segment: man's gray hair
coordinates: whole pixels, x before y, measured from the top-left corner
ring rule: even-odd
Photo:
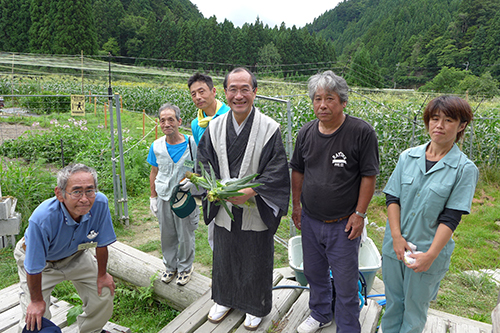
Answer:
[[[170,103],[164,103],[159,109],[158,114],[158,118],[162,117],[161,116],[161,112],[165,110],[172,110],[175,112],[175,116],[178,121],[180,120],[180,108],[177,106]]]
[[[78,172],[85,172],[89,173],[93,176],[95,189],[97,189],[97,173],[94,168],[92,168],[80,163],[72,164],[67,166],[61,170],[57,173],[57,184],[58,188],[65,192],[66,190],[68,180],[70,176]]]
[[[348,87],[347,83],[345,79],[337,75],[333,71],[329,70],[322,73],[318,73],[309,78],[308,82],[309,96],[312,101],[319,87],[325,90],[325,92],[334,92],[338,94],[341,102],[348,102]]]

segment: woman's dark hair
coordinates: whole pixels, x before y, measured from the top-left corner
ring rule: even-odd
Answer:
[[[441,111],[448,117],[456,120],[460,120],[461,123],[465,123],[466,125],[463,130],[457,133],[455,142],[458,142],[463,135],[466,127],[473,119],[473,115],[472,110],[469,104],[463,99],[459,97],[455,96],[448,95],[444,95],[435,98],[429,102],[425,109],[423,115],[423,119],[426,127],[428,130],[430,119]]]

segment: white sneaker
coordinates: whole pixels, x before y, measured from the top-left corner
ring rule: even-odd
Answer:
[[[297,332],[300,333],[313,333],[317,331],[318,329],[326,327],[331,325],[333,321],[331,321],[327,323],[322,323],[313,318],[310,314],[306,320],[302,322],[300,326],[297,328]]]

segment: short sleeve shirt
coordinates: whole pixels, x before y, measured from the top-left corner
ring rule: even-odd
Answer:
[[[344,122],[333,134],[324,134],[319,131],[319,120],[314,120],[305,124],[299,132],[290,165],[292,169],[304,174],[301,198],[302,207],[309,216],[319,220],[328,220],[346,216],[354,212],[357,204],[361,179],[365,176],[373,176],[379,174],[379,163],[378,144],[375,132],[372,126],[363,120],[352,116],[346,115]]]
[[[90,211],[82,217],[79,223],[73,220],[63,204],[55,197],[46,200],[36,208],[29,219],[29,224],[25,233],[26,255],[24,264],[27,274],[37,274],[43,271],[47,260],[59,260],[67,257],[77,252],[79,244],[93,242],[97,242],[97,247],[104,247],[109,245],[116,241],[116,236],[114,231],[107,198],[104,194],[97,192],[94,203]]]

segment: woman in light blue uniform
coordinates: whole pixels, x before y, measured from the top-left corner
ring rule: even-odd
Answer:
[[[385,314],[382,319],[382,329],[384,333],[396,333],[422,332],[425,326],[430,301],[436,298],[440,282],[447,272],[454,247],[452,236],[463,214],[469,214],[478,178],[478,169],[459,148],[455,143],[462,137],[466,127],[472,121],[472,111],[466,100],[453,96],[440,96],[428,103],[423,116],[431,141],[423,145],[411,148],[403,152],[384,190],[388,209],[388,220],[382,249],[383,257],[382,270],[387,302]],[[415,263],[407,263],[404,259],[405,251],[415,252],[408,257],[415,259]],[[416,251],[411,250],[409,243],[416,245]]]

